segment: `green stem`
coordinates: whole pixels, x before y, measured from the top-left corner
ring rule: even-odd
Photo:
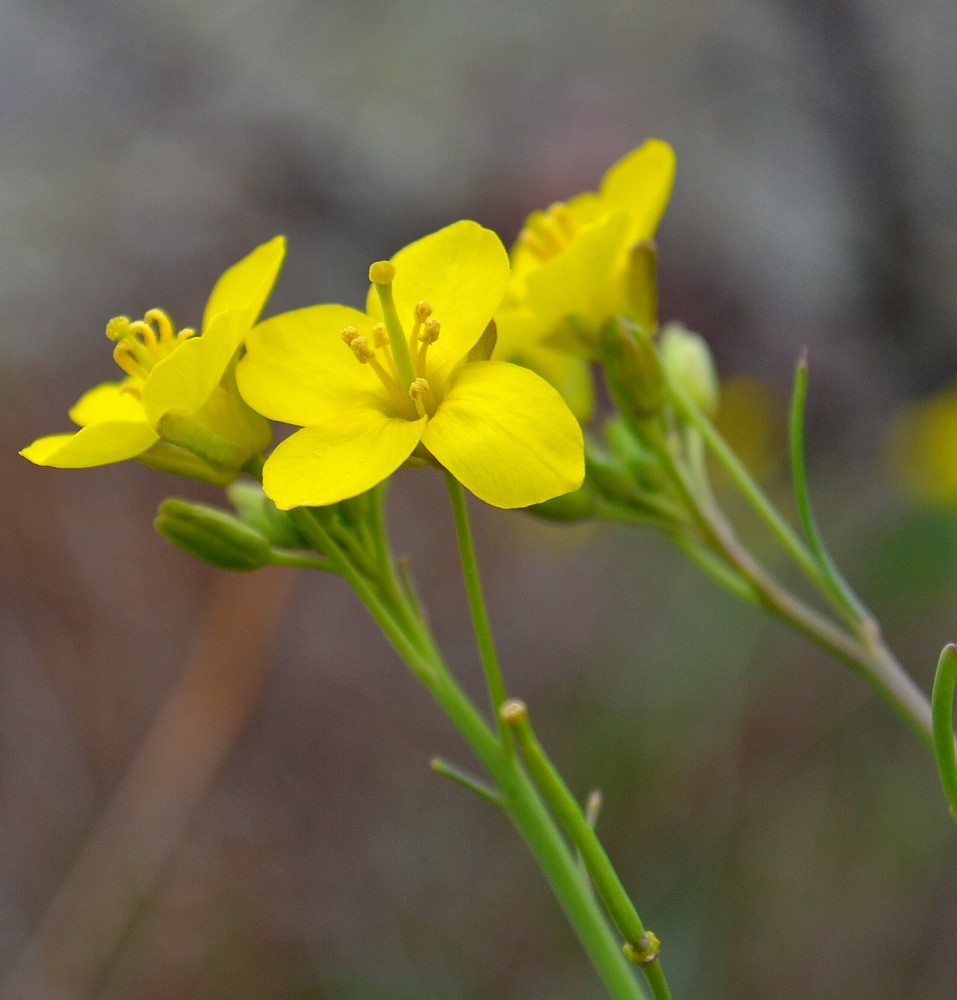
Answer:
[[[507,751],[511,749],[512,739],[509,727],[499,718],[499,710],[506,699],[506,690],[489,622],[480,579],[464,491],[460,483],[447,471],[445,477],[452,508],[463,574],[476,641],[484,670],[492,709],[500,728],[503,745]]]
[[[413,630],[408,621],[416,614],[399,586],[382,588],[385,598],[358,571],[311,510],[300,508],[292,513],[306,539],[329,558],[336,570],[347,580],[397,652],[441,708],[491,776],[500,793],[502,808],[529,848],[610,996],[616,1000],[643,1000],[643,992],[578,867],[577,862],[514,753],[510,753],[457,684],[442,659],[424,622]],[[394,572],[389,559],[388,571]]]
[[[654,934],[646,930],[592,826],[538,741],[531,726],[526,706],[521,701],[511,700],[503,706],[500,714],[514,733],[532,778],[580,854],[595,887],[611,918],[626,942],[626,955],[640,967],[648,982],[655,1000],[670,1000],[671,995],[658,956],[660,943]]]
[[[722,466],[746,500],[810,581],[822,592],[829,592],[827,582],[817,562],[787,522],[782,518],[757,486],[743,465],[709,420],[678,385],[672,383],[669,388],[676,407],[681,417],[698,431],[716,459]]]
[[[823,583],[826,589],[825,595],[853,629],[859,633],[866,626],[873,626],[873,617],[865,608],[841,574],[829,553],[818,528],[811,504],[806,475],[804,439],[804,429],[808,379],[807,357],[805,353],[797,366],[791,404],[790,424],[791,464],[796,504],[807,541],[823,575]]]
[[[878,630],[862,628],[861,635],[851,635],[781,587],[754,559],[738,541],[731,527],[714,504],[703,503],[684,470],[666,442],[662,441],[658,450],[664,467],[684,497],[704,539],[751,588],[762,606],[848,665],[867,679],[928,748],[934,746],[930,706],[926,697],[882,642]]]

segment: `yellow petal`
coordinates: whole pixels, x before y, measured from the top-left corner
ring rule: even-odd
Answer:
[[[278,236],[257,248],[222,274],[212,290],[204,312],[202,330],[206,330],[215,316],[220,313],[239,310],[238,322],[241,329],[247,329],[255,323],[273,286],[282,263],[285,251],[285,237]]]
[[[450,389],[423,433],[422,442],[459,481],[483,501],[505,509],[538,503],[578,488],[584,477],[583,441],[581,428],[555,389],[531,371],[508,363],[489,361],[464,365],[455,375]]]
[[[608,211],[623,210],[628,213],[630,222],[628,237],[629,243],[651,238],[655,232],[669,200],[675,177],[675,156],[671,146],[661,140],[651,139],[613,165],[604,175],[600,188],[600,198]]]
[[[549,329],[548,336],[555,332],[550,328],[567,316],[578,316],[587,325],[598,327],[620,307],[612,295],[612,279],[627,244],[628,219],[624,212],[614,212],[581,230],[565,250],[543,262],[539,268],[527,275],[524,306],[539,316]]]
[[[104,383],[85,392],[69,411],[70,418],[81,427],[105,421],[144,421],[144,413],[141,400],[134,394],[124,389],[131,380],[119,383]]]
[[[90,424],[73,434],[62,434],[49,436],[39,439],[21,451],[21,455],[37,465],[61,468],[85,468],[117,462],[136,457],[147,449],[158,440],[158,435],[145,420],[135,421],[108,421]]]
[[[263,490],[281,510],[299,506],[324,506],[365,492],[392,474],[411,454],[420,439],[426,418],[414,421],[388,417],[373,409],[353,409],[329,418],[316,426],[307,427],[295,433],[279,445],[266,462],[263,471]]]
[[[272,419],[305,426],[315,424],[340,411],[359,407],[382,408],[385,391],[369,366],[360,364],[340,336],[345,327],[354,326],[363,336],[370,336],[372,320],[362,312],[342,305],[320,305],[278,315],[254,327],[246,337],[246,353],[237,366],[237,382],[242,395],[252,408]]]
[[[433,373],[446,371],[465,356],[485,329],[504,293],[509,273],[508,256],[498,235],[472,221],[460,221],[408,245],[391,259],[397,270],[392,289],[400,319],[408,332],[411,328],[416,304],[423,299],[431,303],[433,317],[441,323],[440,337],[429,349],[429,370]],[[373,287],[369,294],[367,306],[369,313],[378,318],[382,313]]]
[[[193,414],[204,405],[216,387],[240,344],[246,330],[241,312],[234,310],[214,317],[202,335],[188,339],[155,365],[143,385],[143,406],[148,420],[155,426],[165,413],[172,411],[188,415]]]

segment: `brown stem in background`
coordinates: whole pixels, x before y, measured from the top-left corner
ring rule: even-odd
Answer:
[[[86,842],[0,990],[0,1000],[79,1000],[90,996],[119,949],[127,929],[151,893],[162,870],[255,709],[271,658],[270,652],[294,585],[295,573],[264,570],[254,575],[217,575],[204,622],[180,682],[169,695]]]

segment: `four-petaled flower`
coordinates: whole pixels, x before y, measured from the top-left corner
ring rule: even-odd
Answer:
[[[497,235],[473,222],[462,221],[423,238],[370,268],[371,286],[365,312],[341,305],[320,305],[276,316],[255,327],[247,338],[247,352],[237,368],[237,382],[247,403],[266,416],[303,427],[279,445],[265,463],[262,487],[279,508],[328,505],[368,490],[404,464],[439,464],[482,500],[504,509],[531,505],[578,488],[584,475],[581,429],[556,390],[526,368],[488,359],[495,339],[490,320],[504,292],[509,275],[508,257]]]
[[[587,191],[528,216],[512,250],[512,276],[496,319],[501,354],[540,372],[560,389],[580,416],[588,410],[590,390],[586,367],[572,355],[594,357],[601,328],[611,318],[623,314],[640,322],[655,309],[653,280],[647,273],[654,268],[653,249],[650,244],[669,199],[675,172],[674,152],[666,142],[649,140],[614,164],[603,176],[598,192]]]
[[[139,322],[119,317],[108,323],[107,336],[116,343],[114,359],[127,376],[120,382],[106,382],[86,392],[69,411],[70,418],[81,428],[76,432],[42,437],[20,452],[37,465],[79,469],[136,458],[151,466],[216,483],[226,483],[237,475],[241,466],[269,443],[271,432],[268,423],[242,400],[234,384],[235,361],[244,336],[257,319],[275,281],[283,259],[285,242],[278,236],[254,251],[220,276],[206,304],[200,337],[191,329],[177,330],[165,312],[151,308]]]

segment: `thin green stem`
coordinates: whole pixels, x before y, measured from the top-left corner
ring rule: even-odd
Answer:
[[[850,634],[792,595],[773,579],[738,541],[731,527],[715,505],[702,503],[681,465],[664,443],[660,452],[663,464],[677,487],[682,492],[703,537],[751,587],[762,606],[828,651],[867,679],[929,749],[933,744],[931,709],[926,697],[882,642],[877,631],[862,630],[860,635]]]
[[[709,420],[677,384],[671,383],[670,390],[676,407],[681,417],[698,431],[716,459],[725,470],[743,496],[805,575],[818,589],[827,592],[827,585],[818,563],[790,526],[780,515],[757,486],[743,465]]]
[[[670,991],[658,956],[660,943],[654,934],[646,930],[634,906],[586,816],[538,741],[531,726],[526,706],[521,701],[509,700],[502,708],[500,714],[514,733],[532,778],[580,854],[596,890],[611,918],[626,942],[626,955],[641,968],[656,1000],[670,1000]]]
[[[492,709],[499,724],[503,746],[510,751],[512,740],[510,730],[499,717],[499,710],[506,699],[506,690],[489,622],[480,579],[464,491],[460,483],[447,471],[445,477],[452,508],[463,574],[476,641],[484,671]]]
[[[848,623],[859,633],[865,625],[873,627],[873,617],[866,609],[848,584],[832,559],[820,533],[813,511],[807,486],[804,441],[804,431],[808,378],[807,358],[805,354],[801,359],[796,369],[790,416],[790,445],[792,473],[796,504],[808,543],[823,575],[823,584],[826,589],[826,595]]]
[[[432,696],[489,773],[500,794],[502,808],[531,851],[612,1000],[643,1000],[642,990],[579,869],[573,855],[514,753],[509,752],[457,683],[441,657],[427,626],[400,586],[373,587],[355,567],[312,511],[305,508],[292,513],[306,539],[329,558],[337,572],[346,579],[398,653]],[[382,569],[395,573],[391,557]],[[409,624],[412,618],[418,618],[418,627]]]

